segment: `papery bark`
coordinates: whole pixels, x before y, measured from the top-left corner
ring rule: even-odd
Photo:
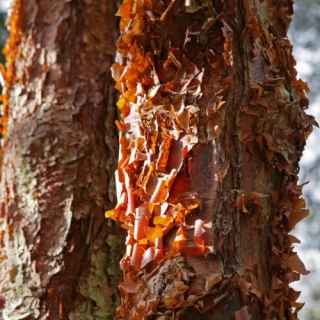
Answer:
[[[296,302],[299,295],[288,285],[308,272],[293,250],[293,243],[298,241],[288,234],[296,223],[308,214],[301,196],[301,187],[297,186],[299,163],[306,139],[316,121],[305,113],[308,103],[305,93],[308,89],[304,82],[296,79],[291,45],[287,37],[287,29],[293,12],[292,1],[251,0],[235,1],[171,1],[125,0],[119,10],[121,35],[118,42],[117,60],[113,67],[113,75],[121,95],[118,104],[123,121],[118,123],[120,134],[120,152],[117,177],[118,206],[105,215],[122,222],[128,231],[127,252],[120,264],[126,278],[120,285],[122,304],[118,309],[118,317],[126,319],[296,319],[296,313],[302,305]]]
[[[5,49],[8,62],[5,72],[6,87],[2,123],[4,137],[1,184],[1,236],[0,279],[1,319],[113,319],[118,297],[116,286],[121,277],[118,266],[123,244],[121,229],[114,223],[104,219],[104,212],[114,204],[114,170],[117,151],[116,132],[114,122],[116,118],[115,97],[110,71],[115,48],[117,29],[115,14],[116,2],[107,0],[87,1],[15,0],[9,23],[10,36]]]

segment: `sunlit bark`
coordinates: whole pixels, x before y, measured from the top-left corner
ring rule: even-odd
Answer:
[[[84,1],[16,0],[9,24],[10,36],[5,49],[8,61],[5,73],[6,87],[2,124],[5,137],[2,162],[0,226],[1,230],[0,283],[1,319],[114,319],[114,308],[118,303],[117,284],[120,278],[118,263],[123,247],[120,229],[114,223],[104,218],[104,212],[114,204],[114,180],[113,175],[117,150],[117,142],[115,126],[115,98],[110,70],[115,49],[114,45],[117,28],[115,15],[116,2],[107,0]]]
[[[308,89],[306,84],[297,79],[287,31],[292,13],[292,1],[253,0],[233,1],[222,0],[192,1],[124,0],[118,13],[121,17],[121,33],[116,61],[112,68],[117,88],[121,94],[118,105],[123,121],[117,122],[120,133],[120,152],[117,176],[118,205],[105,215],[123,222],[128,231],[126,254],[120,264],[126,278],[120,285],[122,304],[118,309],[118,317],[126,319],[296,319],[296,313],[303,304],[296,302],[299,294],[288,286],[308,272],[293,250],[293,244],[299,240],[288,234],[296,223],[308,214],[301,196],[301,187],[297,185],[298,163],[314,120],[305,114],[308,103],[305,93]]]
[[[112,319],[117,301],[117,284],[120,277],[117,264],[122,242],[120,230],[109,220],[104,221],[103,212],[107,209],[107,216],[123,222],[128,231],[127,252],[121,263],[125,278],[120,285],[122,304],[117,311],[118,316],[127,319],[296,319],[295,308],[299,310],[298,294],[288,286],[308,272],[293,250],[293,243],[299,241],[288,234],[299,220],[308,214],[297,183],[298,163],[308,135],[312,129],[313,119],[305,115],[307,86],[296,78],[290,44],[286,36],[292,10],[292,1],[154,0],[125,0],[119,10],[121,34],[116,62],[111,69],[121,95],[118,104],[123,120],[117,122],[120,133],[120,152],[117,176],[118,205],[109,211],[114,204],[113,169],[117,151],[113,124],[115,119],[114,96],[109,71],[114,51],[115,17],[115,1],[54,1],[16,0],[10,24],[11,33],[6,49],[8,62],[5,74],[6,88],[2,124],[4,137],[1,185],[1,208],[0,305],[3,319]]]

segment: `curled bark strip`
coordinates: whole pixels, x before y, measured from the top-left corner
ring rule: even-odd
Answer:
[[[180,317],[189,306],[199,313],[208,313],[212,307],[219,318],[218,308],[229,311],[228,318],[260,318],[262,314],[268,319],[293,315],[292,309],[297,298],[287,284],[297,278],[296,273],[308,273],[295,253],[288,233],[307,213],[297,188],[298,164],[306,139],[315,121],[305,114],[307,86],[296,77],[290,44],[285,35],[292,12],[292,1],[251,0],[235,1],[192,1],[124,0],[119,10],[121,32],[116,61],[112,68],[117,88],[121,94],[118,104],[123,122],[119,123],[121,148],[118,169],[118,206],[105,215],[121,221],[128,231],[127,252],[121,263],[125,278],[120,287],[124,304],[117,310],[120,318],[141,319],[145,316]],[[204,267],[199,267],[199,262],[212,264],[209,277]],[[235,304],[228,309],[227,298]]]
[[[116,208],[107,212],[107,217],[122,221],[128,231],[127,252],[121,263],[126,278],[120,287],[124,305],[119,309],[119,315],[138,319],[144,314],[160,314],[164,307],[173,310],[177,308],[182,310],[196,304],[199,299],[214,290],[217,297],[225,295],[217,289],[222,279],[222,271],[219,263],[215,265],[214,272],[217,276],[213,282],[209,279],[199,289],[194,298],[187,300],[186,293],[195,274],[189,271],[178,281],[179,275],[186,272],[181,255],[202,255],[213,253],[212,230],[212,211],[217,185],[216,149],[214,140],[218,135],[218,124],[216,120],[219,107],[223,102],[223,96],[231,84],[229,73],[231,69],[231,32],[213,10],[208,10],[208,2],[196,6],[193,2],[171,1],[167,6],[159,1],[137,1],[125,0],[117,13],[121,16],[121,34],[118,44],[117,61],[111,69],[121,94],[118,104],[123,123],[117,127],[121,130],[120,144],[121,148],[118,170],[118,204]],[[146,283],[143,274],[153,273],[154,268],[177,269],[169,282],[168,276],[160,281],[161,270]],[[139,295],[142,304],[136,305],[131,294],[132,290]],[[155,281],[164,288],[155,289],[149,284]],[[206,278],[207,270],[202,269],[201,276]],[[226,83],[221,91],[222,82]],[[141,307],[145,300],[146,307]],[[167,286],[171,280],[173,285]]]

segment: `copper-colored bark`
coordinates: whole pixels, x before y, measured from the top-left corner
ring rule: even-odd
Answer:
[[[286,36],[292,12],[292,1],[252,0],[234,1],[220,0],[192,1],[124,0],[118,13],[121,17],[121,35],[118,42],[118,55],[112,70],[116,85],[121,94],[118,105],[123,121],[118,123],[120,134],[120,153],[117,176],[118,206],[105,215],[122,222],[128,231],[127,252],[120,264],[126,278],[120,285],[122,305],[118,310],[118,317],[126,319],[296,319],[295,311],[303,306],[296,301],[299,295],[288,285],[308,272],[293,250],[293,243],[298,240],[288,234],[295,224],[307,214],[301,195],[301,187],[297,186],[298,163],[314,120],[305,114],[307,85],[296,78],[290,43]]]
[[[114,51],[115,36],[117,32],[115,13],[117,2],[106,0],[84,1],[16,0],[9,25],[10,37],[5,48],[8,61],[6,73],[5,116],[2,120],[5,130],[5,137],[2,163],[0,224],[1,228],[0,289],[2,319],[114,319],[114,306],[118,302],[116,284],[120,278],[118,262],[121,251],[121,232],[115,224],[104,219],[104,212],[114,204],[114,183],[113,174],[117,149],[115,138],[115,98],[110,72]]]

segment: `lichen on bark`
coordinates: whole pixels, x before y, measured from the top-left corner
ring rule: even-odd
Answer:
[[[115,94],[112,89],[110,69],[117,30],[115,16],[116,2],[101,0],[92,3],[88,1],[31,1],[15,0],[9,24],[10,36],[6,45],[7,64],[5,74],[4,111],[2,121],[5,136],[3,152],[1,186],[1,276],[0,280],[1,312],[3,319],[103,319],[113,319],[114,309],[119,297],[113,281],[121,276],[115,261],[119,260],[121,246],[113,247],[112,234],[121,239],[121,231],[115,223],[104,221],[104,211],[111,207],[114,196],[107,184],[112,181],[117,147],[113,140],[116,136],[114,123],[116,114],[114,108]]]

